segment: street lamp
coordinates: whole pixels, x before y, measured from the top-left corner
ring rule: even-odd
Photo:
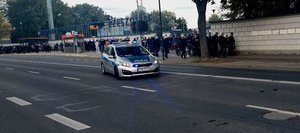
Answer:
[[[140,28],[139,24],[140,18],[140,13],[139,2],[138,1],[140,0],[135,1],[137,2],[137,17],[136,26],[136,30],[139,35],[139,40],[136,41],[138,42],[136,43],[141,44],[141,39]]]
[[[20,22],[21,30],[21,38],[23,38],[23,24],[24,23]]]
[[[163,40],[162,36],[163,37],[162,33],[163,35],[162,22],[162,17],[161,8],[161,4],[160,0],[158,0],[159,6],[159,13],[160,27],[159,40],[160,38],[160,45],[162,48],[162,56],[164,61],[165,59],[165,58],[164,55],[165,57],[164,52],[163,42],[162,38]]]

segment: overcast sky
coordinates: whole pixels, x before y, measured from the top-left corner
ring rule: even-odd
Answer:
[[[135,10],[136,8],[136,0],[61,0],[67,3],[69,4],[67,5],[73,6],[77,4],[81,4],[86,3],[101,7],[106,13],[114,17],[124,17],[128,15],[130,15],[131,11]],[[190,0],[161,0],[161,2],[162,10],[166,10],[170,11],[175,12],[177,17],[184,17],[187,21],[189,28],[196,28],[197,26],[197,12],[195,4]],[[147,8],[147,12],[151,12],[153,10],[158,10],[158,0],[143,0],[143,5]],[[212,9],[217,9],[217,13],[218,12],[219,6],[219,1],[221,0],[216,0],[217,5],[214,5],[208,4],[207,13],[207,19],[212,13]]]

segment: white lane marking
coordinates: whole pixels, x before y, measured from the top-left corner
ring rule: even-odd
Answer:
[[[10,97],[6,98],[6,99],[19,105],[22,106],[32,105],[32,104],[26,101],[16,97]]]
[[[100,69],[102,67],[98,66],[93,66],[85,65],[71,64],[60,63],[48,62],[34,61],[23,60],[11,59],[0,59],[0,60],[7,61],[21,62],[32,63],[41,64],[56,65],[67,66],[82,67],[92,68],[96,68]]]
[[[277,109],[265,107],[258,106],[252,105],[246,105],[246,107],[251,108],[263,110],[272,112],[276,112],[289,115],[300,116],[300,113],[296,112],[285,111]]]
[[[32,71],[28,71],[29,73],[36,74],[40,74],[40,72]]]
[[[286,84],[295,85],[300,85],[300,82],[290,81],[273,80],[269,79],[264,79],[250,78],[240,77],[224,76],[213,75],[199,74],[184,73],[174,72],[160,72],[162,73],[171,74],[180,75],[191,76],[202,77],[206,77],[222,79],[240,80],[247,81],[263,82],[270,83]]]
[[[140,88],[128,86],[121,86],[124,88],[130,89],[143,91],[150,92],[154,93],[158,91],[154,90]]]
[[[64,76],[62,77],[65,79],[75,80],[78,81],[82,79],[72,77]]]
[[[241,77],[223,76],[214,75],[196,74],[188,73],[170,72],[160,72],[163,73],[169,74],[182,75],[190,76],[203,77],[207,77],[223,79],[243,80],[246,81],[264,82],[269,83],[287,84],[294,85],[300,85],[300,82],[290,81],[273,80],[269,79],[263,79],[249,78]],[[55,65],[68,66],[79,67],[94,68],[101,69],[101,67],[99,66],[81,65],[75,64],[71,64],[57,63],[49,62],[31,61],[22,60],[10,59],[0,59],[1,60],[7,61],[22,62],[32,63],[43,64]]]
[[[9,70],[14,70],[14,68],[7,67],[6,69]]]
[[[73,129],[79,131],[79,130],[83,130],[88,128],[92,128],[89,126],[84,124],[71,119],[56,113],[52,114],[45,115],[45,116],[55,121],[60,123]]]

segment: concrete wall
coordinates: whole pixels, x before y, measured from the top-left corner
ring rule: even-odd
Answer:
[[[296,54],[300,55],[300,15],[292,15],[288,16],[276,17],[249,20],[233,21],[228,21],[222,22],[212,23],[211,28],[211,32],[214,33],[216,32],[228,34],[228,36],[230,32],[234,32],[237,46],[237,50],[242,53],[249,53],[272,54]]]

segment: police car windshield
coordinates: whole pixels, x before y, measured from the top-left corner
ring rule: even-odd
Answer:
[[[136,56],[149,55],[149,52],[144,48],[140,46],[135,46],[133,47],[117,47],[116,50],[118,56],[123,57],[132,56]]]

